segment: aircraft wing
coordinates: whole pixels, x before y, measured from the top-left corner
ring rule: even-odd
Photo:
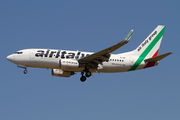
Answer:
[[[105,49],[100,51],[88,56],[78,60],[80,63],[87,63],[91,66],[96,67],[99,65],[97,64],[102,64],[102,62],[108,60],[110,56],[110,52],[111,53],[119,48],[129,42],[130,39],[133,32],[133,30],[131,30],[125,38],[124,40],[118,43],[117,44]]]

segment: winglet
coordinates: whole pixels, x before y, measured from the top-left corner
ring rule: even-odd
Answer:
[[[128,43],[131,37],[134,30],[132,29],[128,34],[123,41],[123,43]]]

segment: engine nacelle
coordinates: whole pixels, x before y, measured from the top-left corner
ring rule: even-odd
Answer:
[[[74,72],[70,71],[64,71],[60,69],[52,69],[52,76],[65,77],[71,77],[69,76],[74,75]]]
[[[59,66],[61,69],[70,70],[77,70],[79,67],[79,62],[77,60],[71,59],[61,59],[59,62]]]

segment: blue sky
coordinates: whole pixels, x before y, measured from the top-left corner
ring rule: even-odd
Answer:
[[[179,62],[179,47],[180,9],[179,11],[180,2],[176,0],[167,1],[159,0],[143,1],[139,0],[135,1],[131,0],[127,1],[109,0],[90,1],[84,0],[80,1],[68,0],[70,1],[50,0],[52,1],[44,0],[29,1],[27,0],[2,0],[0,3],[0,38],[1,42],[0,46],[1,54],[0,96],[0,120],[47,120],[51,119],[56,120],[78,120],[82,119],[87,120],[97,119],[110,120],[117,120],[121,119],[126,120],[147,120],[158,119],[169,120],[171,119],[176,120],[180,119],[180,92]],[[131,29],[135,30],[129,43],[112,53],[119,53],[129,51],[135,49],[152,31],[158,25],[167,25],[159,52],[161,54],[168,52],[175,52],[161,61],[158,66],[151,68],[132,72],[107,74],[101,73],[88,78],[86,82],[81,83],[79,79],[81,75],[79,73],[69,78],[55,77],[51,76],[51,70],[32,68],[28,68],[28,74],[24,75],[22,69],[6,60],[6,56],[15,52],[15,51],[27,48],[47,48],[69,50],[78,50],[83,51],[96,52],[115,44],[123,39]]]

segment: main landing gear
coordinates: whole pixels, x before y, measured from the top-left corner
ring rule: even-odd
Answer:
[[[86,81],[86,77],[89,77],[93,74],[89,71],[86,71],[85,75],[84,77],[84,72],[81,72],[81,76],[82,75],[80,79],[82,83],[83,82]]]

